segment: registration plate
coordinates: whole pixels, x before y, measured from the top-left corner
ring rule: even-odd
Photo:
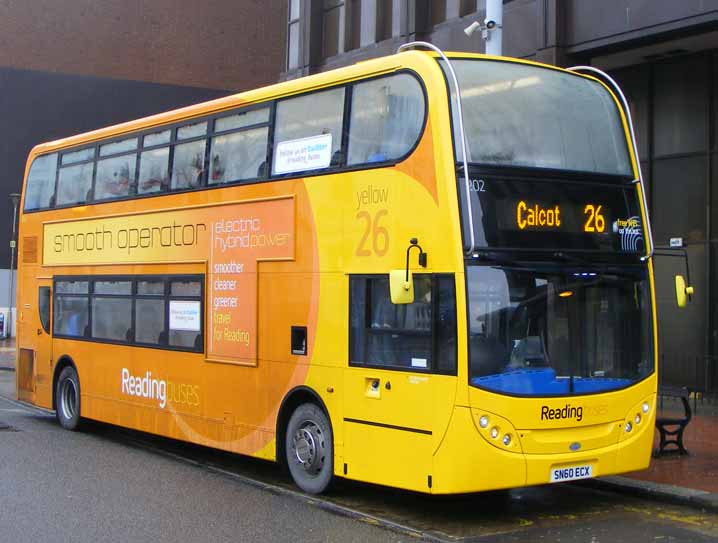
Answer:
[[[556,468],[552,468],[550,472],[550,483],[554,483],[575,480],[590,478],[593,476],[592,465],[580,465],[575,466]]]

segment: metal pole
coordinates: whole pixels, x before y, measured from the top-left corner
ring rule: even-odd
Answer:
[[[488,33],[486,39],[486,55],[502,56],[502,36],[503,0],[486,0],[486,24],[492,22],[496,24]]]
[[[12,310],[13,306],[14,282],[14,276],[15,252],[17,244],[16,239],[16,229],[18,204],[20,199],[20,194],[16,193],[12,193],[9,195],[13,208],[12,236],[10,243],[10,269],[9,294],[8,298],[9,302],[8,313],[8,318],[5,324],[7,332],[7,337],[11,337],[12,332],[13,330],[11,325],[13,314]]]

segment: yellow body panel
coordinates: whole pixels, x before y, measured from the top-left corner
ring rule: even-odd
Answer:
[[[37,146],[31,153],[27,167],[40,154],[284,96],[402,69],[418,73],[426,89],[428,116],[424,133],[410,157],[393,166],[97,204],[23,214],[20,219],[18,301],[18,358],[31,356],[32,383],[17,387],[19,399],[47,408],[53,408],[53,380],[58,363],[68,356],[78,368],[84,417],[256,457],[275,460],[277,420],[282,403],[297,386],[314,392],[328,412],[333,428],[336,475],[424,492],[453,493],[547,483],[550,467],[590,462],[598,476],[646,467],[649,458],[655,402],[656,374],[625,390],[567,399],[515,398],[468,386],[466,289],[450,118],[445,80],[432,54],[408,52]],[[139,246],[130,252],[119,247],[100,255],[66,250],[65,237],[104,228],[114,234],[143,225],[159,241],[168,219],[196,225],[199,216],[209,222],[239,206],[256,206],[264,202],[291,202],[291,226],[274,232],[291,236],[291,250],[258,254],[251,271],[255,305],[242,329],[251,329],[254,348],[233,357],[208,347],[203,354],[55,338],[41,332],[38,319],[38,287],[51,285],[54,276],[94,275],[205,274],[208,292],[213,258],[199,237],[190,247],[155,251]],[[419,268],[412,258],[413,273],[453,273],[456,285],[458,370],[456,376],[350,366],[349,361],[349,274],[384,274],[403,267],[410,238],[417,238],[428,255],[428,268]],[[161,408],[156,400],[122,395],[119,379],[123,368],[140,377],[148,371],[168,384],[167,406]],[[536,417],[544,403],[558,408],[567,402],[583,402],[587,415],[580,423],[555,421],[541,424]],[[517,437],[510,447],[499,446],[479,427],[478,418],[486,412]],[[640,427],[627,438],[620,425],[647,399],[653,406]],[[294,324],[307,326],[307,356],[291,354],[289,330]],[[211,311],[205,311],[205,347],[214,332],[222,334]],[[36,263],[27,258],[33,242],[38,244]],[[567,449],[576,440],[585,445],[578,453]],[[378,242],[370,234],[378,228],[385,232]]]

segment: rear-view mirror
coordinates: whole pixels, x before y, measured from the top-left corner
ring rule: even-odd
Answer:
[[[685,280],[682,275],[676,275],[675,278],[676,300],[679,308],[685,308],[687,304],[694,292],[694,290],[692,286],[687,285]]]
[[[391,302],[394,304],[406,304],[413,303],[414,299],[413,277],[412,272],[404,269],[390,270],[390,292]]]

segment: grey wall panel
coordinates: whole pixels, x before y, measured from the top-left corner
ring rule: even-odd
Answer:
[[[4,130],[0,137],[0,235],[0,268],[9,268],[9,253],[8,242],[10,238],[12,212],[8,197],[11,192],[20,192],[27,156],[33,145],[183,106],[230,94],[225,91],[109,79],[10,69],[0,69],[0,117]]]
[[[706,326],[705,317],[706,291],[705,268],[705,246],[697,245],[688,248],[692,284],[695,289],[696,294],[684,310],[678,309],[675,300],[674,274],[686,274],[682,258],[657,257],[655,261],[656,293],[659,328],[659,355],[664,364],[661,370],[662,383],[666,384],[686,386],[700,385],[703,380],[703,354],[705,350]]]
[[[602,39],[614,37],[616,41],[621,41],[621,34],[638,31],[675,23],[680,20],[704,16],[717,12],[718,6],[714,0],[566,0],[562,7],[565,11],[565,46],[572,46]],[[655,32],[661,32],[660,28],[656,28]]]
[[[706,157],[698,155],[657,160],[653,163],[653,214],[656,218],[653,222],[654,237],[656,245],[668,245],[670,237],[682,237],[686,243],[700,243],[706,240],[706,204],[705,200],[706,188]]]

